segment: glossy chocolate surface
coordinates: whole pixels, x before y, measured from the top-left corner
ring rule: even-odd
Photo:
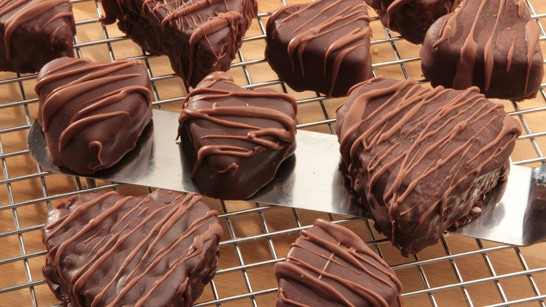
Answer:
[[[184,0],[180,1],[136,0],[125,1],[117,0],[101,0],[106,16],[103,21],[108,24],[118,21],[118,26],[122,32],[147,51],[153,54],[168,55],[173,69],[188,85],[194,86],[203,78],[210,73],[218,70],[227,71],[238,50],[242,43],[242,39],[252,20],[257,14],[257,4],[255,0]]]
[[[291,96],[268,89],[246,90],[235,84],[230,76],[223,72],[216,72],[209,75],[187,96],[179,120],[179,135],[183,152],[190,166],[192,176],[201,193],[217,198],[228,199],[245,199],[251,197],[261,188],[273,179],[281,163],[295,151],[296,117],[296,102]]]
[[[134,148],[143,130],[152,121],[150,83],[145,64],[139,61],[121,61],[110,63],[94,63],[86,59],[60,58],[47,63],[40,72],[35,89],[39,96],[39,105],[38,118],[45,136],[47,145],[54,164],[82,174],[87,174],[110,167],[120,160],[124,155]]]
[[[486,97],[502,98],[517,101],[535,96],[541,85],[543,74],[543,57],[539,43],[540,29],[536,21],[530,18],[530,13],[524,1],[518,0],[486,0],[482,1],[464,1],[460,10],[443,17],[433,24],[428,32],[420,53],[422,60],[422,71],[432,84],[459,89],[464,89],[471,86],[478,86]]]
[[[284,6],[274,12],[268,21],[265,56],[272,69],[291,87],[297,91],[312,90],[320,92],[332,97],[346,96],[349,88],[355,84],[370,78],[372,74],[370,47],[370,37],[372,32],[369,26],[370,19],[365,2],[361,0],[336,0],[330,1],[321,0],[307,4],[300,4]]]
[[[0,71],[12,71],[21,73],[36,72],[40,70],[42,66],[53,59],[65,56],[73,56],[73,37],[76,32],[71,4],[68,0],[0,0]]]
[[[299,238],[293,243],[285,261],[281,261],[275,265],[275,272],[279,287],[277,306],[355,306],[394,307],[402,305],[400,294],[401,284],[394,273],[383,260],[376,254],[355,233],[344,227],[317,218],[312,227],[301,231]]]
[[[405,39],[415,44],[419,44],[423,42],[425,35],[431,24],[444,15],[454,11],[461,0],[365,0],[369,5],[375,9],[381,21],[384,26],[399,33]]]
[[[211,209],[202,201],[200,196],[158,190],[147,196],[135,197],[124,197],[114,192],[109,192],[102,195],[91,193],[74,196],[51,211],[44,229],[44,242],[47,248],[46,263],[42,271],[47,283],[64,305],[73,306],[191,306],[203,291],[203,287],[214,275],[218,258],[218,245],[223,232],[217,218],[217,212]]]
[[[521,131],[517,121],[504,113],[503,106],[489,101],[474,87],[464,90],[445,89],[441,87],[425,89],[413,81],[400,81],[378,77],[364,82],[354,87],[346,101],[337,110],[337,133],[339,137],[343,168],[349,178],[350,186],[366,205],[372,214],[377,229],[389,237],[404,255],[417,252],[429,245],[436,243],[444,231],[460,220],[467,218],[473,207],[480,206],[487,193],[506,179],[509,166],[509,156]]]

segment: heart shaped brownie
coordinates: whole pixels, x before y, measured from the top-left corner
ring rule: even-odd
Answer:
[[[118,0],[101,0],[106,15],[103,21],[108,24],[118,20],[118,26],[122,32],[147,51],[153,54],[168,55],[173,69],[188,85],[194,86],[203,78],[210,73],[218,70],[227,71],[230,65],[242,43],[242,39],[250,25],[252,20],[257,14],[257,5],[256,0],[209,0],[193,1],[185,0],[180,1],[134,0],[124,1]]]
[[[50,287],[65,306],[190,306],[202,293],[204,285],[210,281],[214,275],[218,258],[218,245],[223,232],[217,218],[217,212],[211,209],[197,196],[158,190],[147,196],[137,197],[124,197],[112,191],[102,195],[91,193],[74,196],[51,211],[44,229],[44,242],[47,248],[46,263],[42,272]]]
[[[35,89],[39,97],[38,119],[41,125],[53,164],[84,174],[88,174],[114,165],[128,152],[134,148],[145,127],[150,123],[152,118],[150,83],[145,64],[139,61],[124,61],[96,64],[87,59],[59,58],[48,63],[40,71]]]
[[[65,56],[73,56],[73,37],[76,32],[72,10],[69,0],[9,0],[0,2],[0,71],[13,71],[21,73],[39,71],[42,66],[53,59]]]
[[[471,86],[478,86],[486,97],[502,98],[517,101],[535,96],[541,85],[543,73],[543,58],[539,42],[540,30],[536,21],[530,18],[530,14],[524,2],[517,0],[486,0],[482,1],[463,1],[462,9],[441,18],[432,25],[427,34],[420,53],[422,60],[422,71],[434,86],[441,85],[458,89],[464,89]]]
[[[217,72],[209,75],[191,91],[184,102],[184,107],[179,118],[179,135],[183,152],[190,165],[192,176],[200,191],[208,196],[225,199],[246,199],[253,195],[273,178],[281,163],[295,151],[296,117],[296,101],[288,95],[268,89],[246,90],[237,85],[230,76],[222,72]]]
[[[370,39],[372,32],[369,26],[370,19],[365,2],[361,0],[338,0],[330,1],[321,0],[306,4],[299,4],[284,6],[278,10],[268,19],[265,56],[272,69],[291,87],[297,91],[310,90],[321,92],[333,97],[346,96],[350,87],[359,82],[369,79],[372,75],[370,48]]]
[[[449,227],[461,225],[471,220],[480,209],[485,199],[506,181],[510,165],[509,158],[521,130],[518,121],[505,113],[503,106],[489,101],[474,87],[464,90],[446,89],[440,86],[433,89],[427,89],[410,80],[401,81],[378,77],[363,82],[353,88],[346,101],[337,109],[337,133],[339,137],[343,168],[349,178],[350,186],[372,215],[376,229],[385,234],[404,255],[418,252],[427,246],[435,244]]]
[[[421,44],[429,27],[439,18],[455,10],[459,4],[460,0],[365,0],[371,7],[375,9],[383,25],[388,28],[399,33],[405,39],[415,44]]]
[[[279,285],[277,306],[376,306],[393,307],[402,305],[400,294],[401,290],[401,284],[392,269],[355,234],[347,228],[318,218],[312,227],[302,231],[297,240],[293,243],[285,261],[281,261],[275,265],[275,274]]]

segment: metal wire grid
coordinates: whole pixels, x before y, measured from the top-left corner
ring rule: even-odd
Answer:
[[[525,303],[534,306],[546,306],[546,247],[544,243],[528,248],[519,248],[456,236],[444,236],[439,244],[409,258],[401,258],[387,240],[377,234],[367,220],[349,218],[293,209],[263,206],[259,204],[236,202],[213,202],[221,214],[221,219],[227,231],[221,245],[221,262],[215,278],[195,306],[227,306],[234,305],[269,306],[274,303],[277,288],[272,271],[273,264],[283,259],[288,247],[302,229],[307,228],[316,217],[323,217],[348,226],[361,235],[393,267],[404,283],[404,300],[407,305],[427,304],[433,306],[443,306],[449,297],[456,296],[457,305],[484,305],[479,294],[486,287],[494,288],[495,297],[485,303],[497,306]],[[37,100],[28,87],[35,82],[36,75],[0,75],[0,113],[18,113],[24,122],[3,124],[0,120],[0,165],[3,177],[0,182],[0,251],[11,251],[0,257],[0,306],[6,306],[17,297],[17,305],[32,306],[56,304],[37,268],[42,266],[45,253],[42,247],[29,249],[32,239],[39,236],[44,223],[26,221],[27,211],[40,210],[44,217],[53,204],[81,192],[132,189],[136,187],[61,175],[61,188],[52,180],[60,177],[44,171],[30,159],[28,149],[20,145],[34,118]],[[252,68],[264,64],[264,58],[248,58],[244,47],[255,42],[264,42],[266,13],[261,13],[252,25],[257,25],[258,32],[247,36],[231,71],[239,70],[247,84],[244,88],[274,87],[297,96],[300,112],[308,105],[318,109],[323,118],[299,119],[299,128],[308,128],[333,133],[332,107],[338,103],[314,93],[302,95],[294,93],[275,77],[262,82]],[[100,24],[101,6],[94,0],[74,0],[73,5],[95,6],[97,16],[77,19],[78,34],[75,38],[75,49],[78,57],[85,56],[83,50],[89,47],[105,47],[108,60],[117,60],[119,51],[114,45],[127,41],[122,35]],[[546,131],[535,126],[536,116],[546,112],[546,84],[542,84],[541,93],[534,104],[512,104],[510,114],[519,119],[525,131],[517,145],[532,148],[532,154],[516,160],[515,164],[535,165],[546,160],[541,149],[546,147],[541,138],[546,136]],[[375,54],[380,60],[373,64],[376,74],[394,69],[399,76],[416,79],[408,67],[419,63],[418,56],[404,54],[404,41],[379,25],[379,21],[373,20],[375,38],[372,42],[380,51],[390,50],[392,58],[386,60]],[[144,60],[150,73],[156,107],[177,110],[185,95],[163,98],[161,82],[179,80],[171,73],[155,73],[154,58],[141,51],[140,55],[127,57]],[[469,278],[465,268],[469,262],[483,261],[486,273],[481,276]],[[102,38],[80,41],[81,29],[93,24],[100,29]],[[546,42],[546,33],[542,23],[546,20],[546,12],[536,12],[531,0],[526,0],[542,31],[541,42]],[[12,158],[28,161],[30,170],[21,171],[10,166]],[[513,296],[511,288],[514,283],[525,286],[527,290],[525,295]],[[18,99],[4,101],[5,86],[21,95]],[[516,269],[506,270],[505,263],[498,263],[497,254],[503,254],[503,260],[511,259]],[[13,281],[9,276],[15,271],[25,276],[22,280]],[[29,183],[33,188],[31,192],[18,188],[19,184]],[[451,275],[450,280],[437,283],[437,275]],[[533,255],[538,250],[538,261]]]

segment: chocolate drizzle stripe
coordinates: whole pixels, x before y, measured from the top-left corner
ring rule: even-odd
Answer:
[[[79,96],[100,87],[119,81],[139,76],[135,74],[136,75],[125,75],[105,77],[104,78],[86,81],[79,83],[75,86],[56,91],[47,97],[42,105],[42,130],[47,133],[51,119],[66,103]]]
[[[69,123],[70,124],[80,119],[90,113],[99,111],[100,109],[112,104],[120,102],[124,99],[131,94],[140,94],[143,96],[148,97],[147,103],[150,107],[151,101],[149,95],[151,94],[148,88],[144,86],[126,86],[128,87],[121,88],[116,91],[99,96],[95,98],[96,102],[88,106],[83,108],[76,113],[70,118]]]
[[[181,17],[185,17],[190,16],[201,10],[206,9],[211,5],[218,3],[223,2],[226,10],[228,10],[228,6],[226,0],[202,0],[195,2],[191,1],[184,3],[178,7],[172,6],[172,10],[162,19],[161,24],[164,25],[172,20],[177,19]],[[145,5],[151,0],[146,0],[143,4],[143,10]]]
[[[182,123],[190,118],[199,118],[209,120],[222,125],[229,126],[234,128],[249,129],[261,131],[261,128],[242,123],[232,120],[217,118],[220,117],[234,117],[236,116],[254,118],[260,118],[273,120],[279,122],[290,134],[292,138],[295,136],[295,126],[291,117],[280,111],[265,107],[246,106],[241,108],[236,106],[223,106],[221,107],[214,107],[210,109],[202,109],[198,110],[190,109],[184,109],[181,114],[180,119]],[[279,130],[262,130],[276,133]]]
[[[63,90],[65,88],[75,84],[109,75],[132,66],[136,62],[124,61],[108,63],[93,63],[87,59],[73,59],[73,61],[68,62],[48,71],[42,76],[40,78],[36,84],[35,91],[39,92],[41,88],[46,86],[49,84],[63,79],[82,74],[84,75],[56,89],[52,92]]]
[[[493,39],[495,35],[499,22],[504,10],[507,3],[505,0],[500,0],[500,2],[496,16],[496,20],[490,35],[484,47],[484,69],[485,73],[484,80],[484,91],[486,91],[490,88],[491,78],[493,74],[494,64],[493,43]],[[501,34],[498,32],[497,37]]]
[[[74,214],[60,218],[55,219],[55,222],[47,224],[46,229],[50,232],[48,237],[54,236],[61,231],[61,228],[65,227],[69,223],[75,220],[77,216],[85,212],[87,208],[96,204],[100,202],[109,197],[116,195],[117,194],[112,191],[104,194],[97,198],[85,203],[81,206],[79,206],[74,210]],[[47,238],[46,241],[47,244]]]
[[[295,282],[305,282],[305,285],[309,287],[318,294],[331,301],[343,302],[346,306],[351,306],[351,303],[338,291],[332,286],[322,279],[315,276],[307,271],[305,266],[301,262],[291,258],[290,261],[278,263],[275,268],[279,277],[289,279]],[[298,306],[308,306],[305,303]]]
[[[199,96],[199,99],[208,100],[218,99],[232,97],[251,98],[255,97],[258,98],[262,97],[269,98],[280,98],[287,101],[291,103],[296,110],[297,108],[296,100],[291,96],[287,94],[274,91],[258,90],[231,90],[216,88],[211,87],[215,84],[220,81],[226,81],[230,83],[235,84],[234,83],[225,79],[219,79],[214,81],[207,87],[199,88],[195,89],[188,95],[183,104],[186,105],[191,98],[194,97]]]
[[[533,19],[527,22],[525,29],[525,37],[527,45],[527,64],[526,77],[524,81],[524,92],[527,92],[532,64],[533,57],[539,45],[540,29],[538,25]]]
[[[475,15],[473,20],[471,22],[472,24],[469,35],[468,35],[461,48],[460,55],[460,60],[457,66],[457,69],[453,81],[453,87],[458,88],[466,88],[472,86],[473,82],[474,65],[478,51],[478,45],[474,37],[476,31],[477,23],[487,1],[488,0],[481,1],[481,3]],[[465,1],[463,7],[466,3]]]
[[[130,119],[130,114],[125,111],[115,111],[117,112],[105,113],[99,114],[86,117],[87,118],[80,119],[68,125],[65,129],[61,134],[59,140],[59,147],[58,151],[61,152],[73,138],[80,131],[100,122],[116,117],[124,116]],[[100,160],[100,151],[98,157]]]

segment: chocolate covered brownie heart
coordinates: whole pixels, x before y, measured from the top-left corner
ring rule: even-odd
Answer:
[[[246,90],[237,85],[230,76],[222,72],[216,72],[209,75],[191,91],[184,102],[184,107],[179,118],[179,134],[182,150],[191,167],[191,174],[201,193],[213,197],[225,199],[245,199],[251,197],[260,189],[273,179],[281,163],[295,151],[296,117],[296,102],[291,96],[268,89]]]
[[[72,10],[69,0],[5,0],[0,2],[0,71],[12,71],[22,73],[39,71],[43,65],[56,58],[67,56],[73,56],[73,37],[76,32]]]
[[[480,94],[477,87],[461,90],[446,89],[440,86],[433,89],[427,89],[410,80],[401,81],[378,77],[363,82],[353,88],[348,98],[337,110],[337,131],[342,159],[342,167],[349,179],[351,187],[364,206],[371,212],[376,229],[385,234],[404,255],[418,252],[424,248],[437,242],[445,231],[452,226],[456,227],[468,222],[480,212],[484,200],[495,193],[506,181],[510,166],[509,158],[521,129],[518,121],[505,113],[502,105],[493,103]]]
[[[285,260],[275,264],[275,274],[279,285],[277,306],[374,306],[393,307],[402,305],[400,294],[402,286],[395,274],[385,261],[372,251],[355,233],[344,227],[318,218],[311,228],[303,230],[292,246]]]
[[[218,257],[218,245],[223,232],[217,218],[217,212],[211,209],[197,196],[158,190],[147,196],[135,197],[124,197],[114,192],[102,194],[89,193],[74,196],[50,212],[43,234],[47,252],[43,273],[48,284],[59,300],[66,306],[191,306],[203,291],[204,285],[210,281],[215,273]]]
[[[38,119],[42,128],[52,161],[56,165],[83,174],[89,174],[112,166],[135,147],[140,136],[152,119],[150,82],[146,67],[142,61],[119,61],[111,63],[94,63],[87,59],[59,58],[48,63],[40,71],[35,89],[39,97]]]
[[[531,19],[529,10],[523,1],[515,0],[489,0],[479,1],[464,1],[460,10],[442,17],[433,24],[428,31],[420,53],[423,73],[434,86],[441,85],[458,89],[465,89],[471,86],[478,86],[485,97],[508,99],[518,101],[535,96],[541,85],[543,73],[543,57],[539,43],[540,29],[536,21]]]
[[[188,85],[194,86],[203,78],[210,73],[218,70],[227,71],[230,65],[242,43],[242,39],[250,25],[252,20],[257,14],[257,5],[256,0],[204,0],[196,1],[192,0],[172,1],[144,0],[101,0],[106,15],[103,20],[107,25],[118,20],[118,27],[131,39],[147,51],[153,54],[168,55],[173,69]]]
[[[370,19],[365,2],[361,0],[338,0],[330,1],[320,0],[306,4],[299,4],[284,6],[274,12],[268,21],[266,31],[267,31],[265,56],[272,69],[291,87],[297,91],[314,90],[335,97],[346,96],[350,87],[359,82],[369,79],[372,75],[370,48],[370,39],[372,32],[369,26]]]

